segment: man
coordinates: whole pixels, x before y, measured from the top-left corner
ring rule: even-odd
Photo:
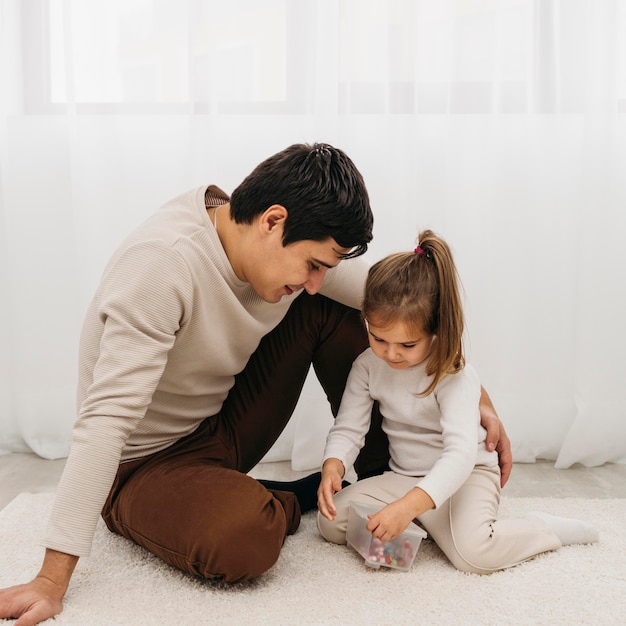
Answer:
[[[342,151],[325,144],[297,144],[265,160],[228,196],[215,186],[197,188],[170,201],[130,235],[110,260],[86,316],[80,347],[78,410],[71,451],[59,487],[45,540],[46,552],[41,570],[32,582],[0,592],[0,617],[19,617],[17,625],[35,624],[60,612],[64,595],[79,557],[88,555],[100,513],[110,529],[138,543],[172,565],[195,575],[235,583],[261,574],[275,563],[286,535],[296,531],[302,511],[314,506],[317,480],[282,485],[258,482],[247,475],[272,445],[289,420],[311,363],[336,413],[352,361],[368,344],[358,313],[367,267],[360,257],[371,240],[373,219],[365,184],[354,164]],[[355,467],[360,476],[378,472],[386,462],[387,448],[379,428],[374,428]],[[493,446],[499,441],[505,481],[511,466],[508,441],[486,394],[481,411]]]

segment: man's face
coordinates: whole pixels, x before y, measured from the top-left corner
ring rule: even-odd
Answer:
[[[284,297],[303,289],[312,295],[318,292],[328,269],[338,265],[342,255],[348,253],[349,249],[339,247],[333,238],[322,241],[302,240],[284,247],[279,238],[275,238],[270,247],[266,247],[262,258],[257,257],[256,262],[245,269],[248,280],[259,296],[264,300],[272,303],[280,301]]]

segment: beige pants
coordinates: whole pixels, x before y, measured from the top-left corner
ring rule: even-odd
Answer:
[[[466,572],[485,574],[513,566],[538,554],[560,548],[561,544],[556,535],[538,520],[522,518],[510,519],[498,519],[498,510],[500,499],[500,469],[477,466],[460,489],[444,504],[419,516],[417,520],[457,569]],[[346,543],[347,520],[350,501],[383,506],[400,498],[416,485],[420,479],[388,471],[381,475],[359,481],[335,494],[336,518],[332,523],[318,513],[318,526],[323,536],[329,541],[340,544]]]

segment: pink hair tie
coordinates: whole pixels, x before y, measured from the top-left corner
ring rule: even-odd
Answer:
[[[415,247],[414,252],[414,253],[419,255],[421,256],[425,255],[425,252],[419,245]]]

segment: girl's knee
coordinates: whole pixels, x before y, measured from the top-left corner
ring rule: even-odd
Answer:
[[[477,540],[475,541],[456,542],[455,546],[458,557],[453,561],[456,568],[466,573],[485,574],[489,574],[495,571],[501,570],[505,567],[502,555],[495,545],[489,539]]]
[[[341,528],[340,524],[337,523],[336,519],[331,521],[318,512],[317,517],[317,524],[320,534],[328,541],[338,544],[346,544],[346,530]]]
[[[451,543],[447,556],[457,569],[466,573],[487,574],[501,568],[496,552],[492,543],[493,532],[490,525],[484,525],[474,528],[465,525],[461,528],[457,526],[450,537]]]
[[[495,558],[492,555],[473,552],[458,554],[460,558],[455,559],[453,562],[456,568],[465,573],[472,573],[482,575],[487,575],[506,568],[501,559]]]

